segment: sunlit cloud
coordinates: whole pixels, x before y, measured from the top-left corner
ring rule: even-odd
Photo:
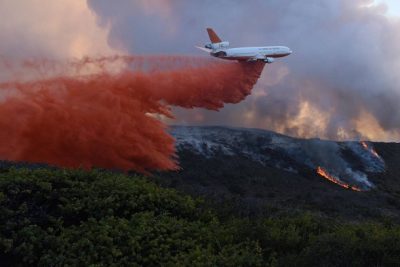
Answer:
[[[107,42],[108,28],[97,25],[95,14],[87,7],[87,3],[83,1],[57,0],[58,1],[46,0],[28,0],[22,1],[4,0],[0,2],[0,16],[2,19],[0,26],[0,54],[10,57],[49,57],[53,58],[68,57],[79,58],[88,55],[101,55],[115,53],[115,50],[110,48]]]

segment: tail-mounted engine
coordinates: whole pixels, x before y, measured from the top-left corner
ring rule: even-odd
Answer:
[[[225,41],[224,42],[216,43],[210,43],[205,45],[205,49],[206,48],[214,50],[218,50],[225,49],[229,47],[229,42]]]

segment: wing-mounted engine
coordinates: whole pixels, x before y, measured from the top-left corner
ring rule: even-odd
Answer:
[[[215,57],[222,58],[227,56],[227,53],[224,51],[219,51],[215,52],[211,52],[211,55]]]
[[[264,62],[270,64],[274,62],[276,60],[274,58],[268,57],[264,59]]]
[[[210,43],[205,45],[205,48],[215,50],[223,50],[229,48],[229,42],[225,41],[224,42],[214,43]]]
[[[274,58],[269,57],[265,57],[265,56],[261,54],[257,54],[256,56],[251,58],[247,59],[247,62],[251,62],[260,61],[270,64],[274,62],[275,61]]]

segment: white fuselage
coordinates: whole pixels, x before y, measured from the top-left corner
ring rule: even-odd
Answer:
[[[292,52],[288,47],[280,46],[269,46],[265,47],[250,47],[230,48],[225,50],[226,54],[227,52],[227,57],[244,58],[244,59],[253,58],[259,56],[276,58],[290,55]]]
[[[231,60],[248,61],[258,61],[258,60],[272,63],[274,58],[284,57],[290,55],[292,52],[290,48],[283,46],[268,46],[264,47],[247,47],[231,48],[217,49],[211,52],[211,55],[219,58]]]
[[[196,47],[206,52],[210,53],[211,56],[217,57],[222,59],[243,61],[252,62],[258,61],[262,61],[266,63],[274,63],[275,58],[284,57],[292,54],[292,50],[285,46],[276,46],[254,47],[246,47],[230,48],[230,43],[227,41],[223,41],[215,32],[212,28],[207,28],[207,32],[209,36],[211,43],[206,44],[204,47]]]

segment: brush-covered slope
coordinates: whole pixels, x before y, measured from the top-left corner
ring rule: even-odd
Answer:
[[[262,254],[257,243],[235,234],[240,228],[221,223],[210,211],[202,210],[199,201],[169,189],[163,189],[141,177],[130,177],[112,173],[39,169],[35,170],[2,168],[0,174],[0,266],[187,266],[191,264],[215,266],[225,266],[231,264],[238,266],[261,266]]]
[[[351,217],[355,219],[369,217],[397,217],[400,212],[399,194],[400,190],[400,144],[391,144],[364,142],[337,142],[314,139],[297,139],[263,130],[221,127],[195,127],[173,126],[170,131],[176,139],[181,170],[175,172],[161,173],[159,181],[164,185],[178,188],[192,194],[201,195],[214,200],[233,204],[233,209],[242,214],[258,214],[268,212],[272,208],[310,210],[332,215]],[[342,184],[335,184],[317,173],[319,166]],[[361,189],[361,192],[344,188],[340,185]]]
[[[201,201],[168,189],[164,189],[142,177],[95,171],[90,172],[42,169],[33,170],[2,167],[0,173],[0,261],[2,266],[400,266],[400,228],[389,221],[385,223],[344,223],[339,221],[306,214],[275,217],[271,216],[255,219],[237,218],[227,210],[228,218],[203,205]],[[223,211],[225,207],[214,207]]]

